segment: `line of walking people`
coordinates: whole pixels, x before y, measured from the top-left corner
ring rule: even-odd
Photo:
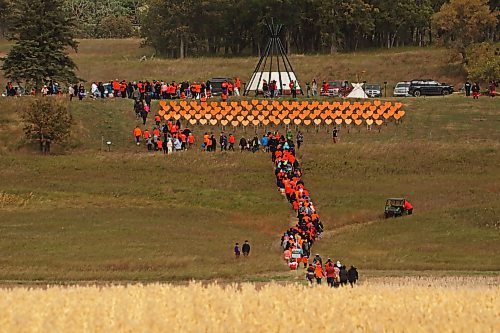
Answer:
[[[316,240],[320,237],[324,229],[323,224],[312,200],[311,196],[302,179],[302,171],[295,153],[295,146],[293,140],[285,138],[286,137],[277,133],[269,137],[269,148],[275,168],[276,184],[280,192],[285,196],[292,207],[298,222],[281,236],[281,243],[284,258],[291,270],[297,270],[302,263],[306,273],[305,278],[312,284],[314,280],[320,285],[323,278],[327,278],[327,283],[333,287],[344,285],[349,281],[352,287],[358,279],[357,269],[352,265],[348,272],[346,267],[338,261],[335,265],[329,257],[324,266],[321,258],[318,253],[310,264],[309,261],[311,248]]]

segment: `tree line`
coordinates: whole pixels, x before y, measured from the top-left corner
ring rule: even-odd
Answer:
[[[281,37],[287,52],[303,54],[320,53],[334,53],[338,51],[354,51],[367,48],[391,48],[401,46],[425,46],[435,43],[442,29],[433,25],[433,18],[440,13],[445,17],[453,14],[449,4],[450,0],[212,0],[114,0],[100,1],[78,0],[63,0],[61,10],[74,21],[73,33],[76,38],[113,38],[130,37],[138,34],[162,56],[176,58],[188,56],[235,55],[259,55],[264,48],[268,38],[264,20],[274,17],[275,21],[285,25],[285,29]],[[473,16],[479,7],[485,6],[497,17],[500,0],[452,0],[463,4],[463,10]],[[9,34],[9,17],[18,0],[0,0],[0,35]],[[482,41],[496,41],[500,35],[496,22],[483,31]],[[467,28],[459,25],[459,31]]]
[[[500,53],[498,41],[499,31],[497,1],[483,0],[293,0],[186,0],[182,1],[162,0],[144,0],[140,3],[128,0],[122,3],[133,3],[145,42],[151,44],[162,56],[173,57],[208,55],[231,55],[260,54],[269,36],[264,22],[272,17],[287,27],[282,36],[287,53],[311,53],[349,51],[372,47],[394,47],[404,45],[429,45],[435,39],[456,52],[470,76],[479,79],[497,79],[500,74]],[[4,75],[12,81],[38,90],[46,83],[52,80],[63,84],[74,83],[80,80],[75,74],[76,66],[66,51],[70,48],[77,50],[80,27],[77,19],[68,10],[68,2],[81,0],[15,0],[0,0],[0,17],[7,17],[8,37],[15,43],[1,65]],[[104,19],[110,13],[104,12]]]
[[[110,0],[102,1],[80,0],[63,0],[59,10],[63,11],[74,22],[73,32],[76,37],[81,38],[122,38],[131,37],[138,34],[139,24],[139,15],[140,7],[146,4],[141,0]],[[18,5],[18,0],[0,0],[0,37],[8,37],[10,33],[9,26],[12,20],[12,15]]]
[[[174,58],[188,56],[211,55],[259,55],[265,46],[268,38],[264,21],[272,17],[286,27],[281,37],[287,52],[303,54],[314,53],[333,53],[339,51],[354,51],[364,48],[391,48],[401,46],[424,46],[434,43],[438,32],[432,23],[433,16],[450,1],[442,0],[252,0],[186,0],[182,1],[168,0],[146,0],[141,20],[141,32],[147,43],[151,44],[160,54]],[[485,4],[492,11],[498,13],[498,0],[461,0],[465,5],[465,10],[473,14],[477,6]],[[498,28],[495,24],[484,31],[484,40],[494,40],[499,36]]]

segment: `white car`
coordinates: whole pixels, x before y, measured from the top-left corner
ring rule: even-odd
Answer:
[[[396,97],[407,97],[411,95],[408,93],[410,84],[410,82],[404,81],[402,82],[398,82],[395,87],[394,90],[393,95]]]

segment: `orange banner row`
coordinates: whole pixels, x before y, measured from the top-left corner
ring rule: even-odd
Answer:
[[[407,113],[401,109],[402,103],[383,102],[378,101],[361,103],[357,102],[328,102],[309,101],[297,102],[258,100],[251,101],[199,103],[195,101],[170,102],[160,101],[161,110],[157,112],[167,120],[173,119],[177,120],[184,119],[193,125],[197,124],[204,125],[216,125],[249,126],[289,124],[302,125],[312,125],[351,124],[360,125],[364,123],[368,125],[380,125],[392,118],[398,121]]]

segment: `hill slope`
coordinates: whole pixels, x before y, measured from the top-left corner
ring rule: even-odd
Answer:
[[[262,277],[301,278],[289,272],[281,262],[277,239],[290,222],[288,206],[276,191],[269,156],[265,154],[227,153],[206,154],[195,150],[166,157],[160,154],[148,154],[143,147],[136,147],[131,140],[131,130],[136,124],[129,102],[120,100],[72,102],[72,111],[76,121],[71,152],[61,155],[43,157],[31,152],[20,141],[21,130],[16,113],[24,99],[0,99],[1,144],[5,147],[0,156],[1,199],[0,228],[3,236],[0,242],[0,280],[158,280],[219,278],[254,280]],[[298,155],[304,167],[306,185],[311,189],[327,231],[313,251],[359,266],[361,270],[426,271],[498,271],[500,267],[499,211],[500,207],[500,159],[498,152],[500,137],[499,100],[483,98],[476,102],[459,96],[434,98],[405,99],[407,114],[402,124],[383,126],[380,133],[362,128],[340,130],[340,142],[334,146],[326,129],[305,129],[305,145]],[[413,216],[394,220],[380,220],[386,197],[407,196],[416,208]],[[248,238],[254,247],[252,258],[246,261],[234,262],[231,246]],[[112,153],[100,152],[101,137],[113,142]],[[204,131],[212,130],[218,135],[220,129],[195,127],[195,134],[199,138]],[[239,129],[236,137],[252,135]]]

